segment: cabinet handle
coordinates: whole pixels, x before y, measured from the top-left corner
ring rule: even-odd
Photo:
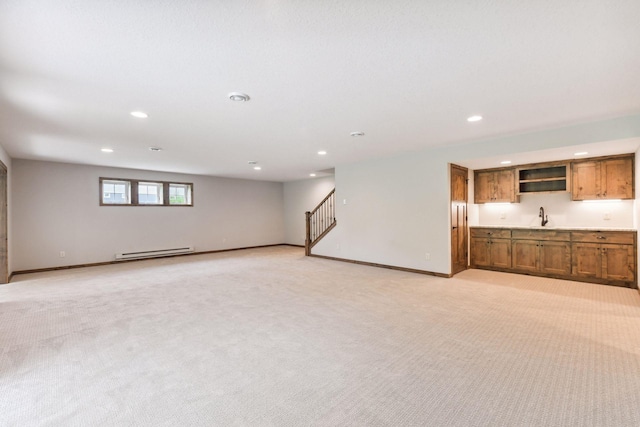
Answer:
[[[598,236],[595,238],[600,239],[606,239],[606,237],[604,236]]]

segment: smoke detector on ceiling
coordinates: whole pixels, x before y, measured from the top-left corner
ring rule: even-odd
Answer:
[[[230,92],[228,96],[230,100],[234,101],[235,102],[245,102],[250,100],[250,98],[247,94],[239,92]]]

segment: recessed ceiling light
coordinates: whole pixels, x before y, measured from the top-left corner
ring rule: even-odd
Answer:
[[[144,112],[140,111],[132,111],[130,114],[135,117],[140,118],[148,118],[148,114]]]
[[[579,156],[586,155],[589,153],[585,151],[582,152],[578,152],[574,153],[575,156]]]
[[[228,94],[229,99],[235,102],[245,102],[250,100],[250,98],[247,94],[239,92],[232,92]]]
[[[325,155],[328,153],[325,151],[318,151],[318,155]]]
[[[507,160],[499,162],[504,165],[511,164],[511,161],[510,160]]]
[[[365,135],[364,132],[360,131],[355,131],[350,133],[350,136],[355,137],[360,137]]]
[[[468,123],[469,122],[475,122],[480,121],[484,118],[482,116],[478,115],[474,115],[467,118]]]
[[[101,151],[105,153],[110,153],[114,152],[114,150],[110,148],[102,148]]]
[[[310,173],[309,175],[310,177],[314,177],[317,175],[314,173]]]
[[[162,151],[162,148],[158,147],[149,147],[149,150],[153,152],[157,152]]]
[[[259,166],[256,166],[252,169],[256,170],[260,170],[263,169]]]

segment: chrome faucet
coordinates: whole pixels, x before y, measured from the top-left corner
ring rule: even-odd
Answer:
[[[548,216],[545,216],[544,208],[542,207],[540,207],[539,216],[541,219],[541,226],[545,226],[548,222]]]

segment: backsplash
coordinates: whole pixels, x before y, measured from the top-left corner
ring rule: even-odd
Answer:
[[[610,228],[634,228],[634,200],[585,202],[579,201],[571,201],[571,193],[556,193],[527,194],[521,196],[520,203],[504,204],[488,204],[469,205],[469,225],[504,226],[539,226],[541,221],[539,214],[540,207],[544,208],[549,221],[546,227],[587,227]]]

